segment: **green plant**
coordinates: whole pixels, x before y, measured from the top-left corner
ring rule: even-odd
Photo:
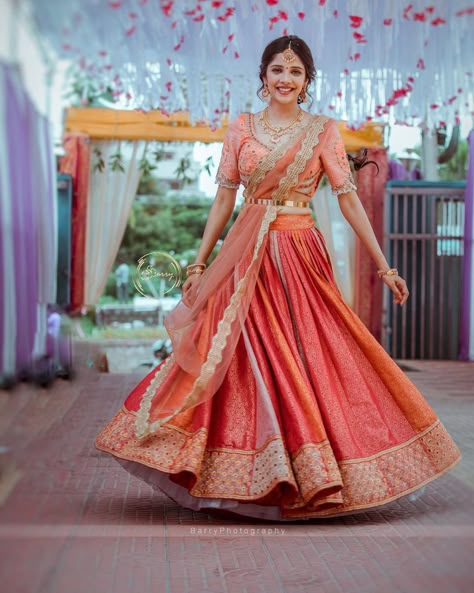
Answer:
[[[96,158],[96,160],[92,168],[93,172],[100,172],[102,173],[105,169],[105,163],[102,152],[97,146],[93,148],[93,153]]]
[[[112,171],[118,171],[125,172],[125,169],[123,163],[123,154],[122,156],[120,145],[118,146],[117,152],[109,156],[109,165]]]
[[[178,166],[174,172],[177,178],[182,181],[183,185],[192,183],[192,178],[188,175],[191,167],[191,162],[190,155],[187,155],[179,160]]]

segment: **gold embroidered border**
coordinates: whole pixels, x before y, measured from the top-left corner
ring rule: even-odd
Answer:
[[[267,234],[270,225],[277,215],[277,208],[273,206],[268,206],[261,222],[251,261],[248,266],[243,276],[239,281],[224,312],[223,317],[219,320],[206,360],[201,367],[200,372],[191,390],[186,396],[181,406],[165,418],[159,419],[152,423],[149,422],[150,410],[154,394],[164,378],[159,372],[150,384],[143,397],[136,418],[136,437],[142,438],[156,430],[184,410],[192,406],[206,387],[215,371],[216,367],[222,359],[222,353],[224,349],[239,307],[246,289],[250,272],[258,257],[264,238]],[[170,370],[166,369],[165,374]]]
[[[279,159],[284,156],[294,141],[293,137],[287,142],[280,144],[265,156],[258,164],[249,177],[248,184],[243,193],[243,197],[248,197],[253,194],[258,184],[263,180],[265,176],[276,164]],[[314,126],[310,126],[309,131],[307,130],[303,133],[306,137]],[[282,178],[282,179],[286,178],[286,175]]]
[[[323,131],[325,125],[330,118],[323,116],[316,116],[311,125],[308,132],[305,137],[300,148],[295,157],[287,169],[286,175],[280,179],[278,186],[272,193],[272,199],[282,199],[289,194],[290,189],[297,185],[298,177],[305,167],[308,160],[311,156],[314,149],[319,143],[319,136]]]
[[[298,494],[294,501],[282,508],[283,515],[288,518],[326,516],[384,504],[411,492],[446,472],[462,457],[460,451],[439,419],[424,431],[405,443],[368,457],[337,462],[329,442],[305,444],[290,459],[281,436],[277,435],[259,450],[247,451],[226,448],[206,449],[208,431],[204,427],[191,435],[171,426],[162,426],[158,432],[140,441],[134,436],[133,415],[120,410],[98,437],[96,443],[97,448],[121,458],[143,464],[166,473],[192,472],[198,479],[189,494],[201,498],[221,498],[250,501],[265,497],[279,484],[284,482],[292,486]],[[321,508],[330,504],[335,508]]]
[[[168,374],[175,361],[173,354],[170,354],[164,363],[155,374],[152,378],[141,400],[139,409],[136,413],[135,426],[137,436],[140,435],[145,435],[148,427],[148,420],[153,396],[156,391],[163,382],[165,378]]]

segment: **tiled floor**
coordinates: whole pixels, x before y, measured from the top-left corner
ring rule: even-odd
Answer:
[[[474,453],[473,448],[474,364],[446,362],[409,363],[418,370],[409,373],[443,421],[463,452],[463,459],[452,472],[427,486],[424,496],[413,503],[405,499],[381,509],[350,516],[296,524],[276,524],[216,518],[182,509],[130,476],[110,457],[94,449],[94,438],[139,379],[140,375],[98,374],[94,368],[81,368],[74,382],[57,381],[46,391],[23,384],[10,392],[0,392],[0,445],[9,449],[0,453],[0,558],[1,590],[10,593],[359,593],[464,593],[474,589]]]

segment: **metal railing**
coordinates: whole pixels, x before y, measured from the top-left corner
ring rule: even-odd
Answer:
[[[457,359],[459,347],[459,335],[463,249],[464,215],[464,182],[389,182],[387,186],[384,212],[385,220],[385,251],[389,262],[400,270],[400,274],[406,279],[411,296],[403,307],[393,304],[392,293],[385,292],[382,344],[392,357],[400,359]]]

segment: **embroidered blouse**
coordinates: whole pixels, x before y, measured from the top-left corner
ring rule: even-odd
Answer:
[[[235,189],[242,183],[246,187],[250,175],[260,160],[268,154],[271,149],[258,139],[253,126],[252,113],[242,113],[229,124],[225,138],[220,162],[216,176],[216,183],[222,186]],[[321,116],[314,117],[323,117],[327,120],[323,131],[320,135],[319,141],[321,145],[318,157],[313,159],[312,165],[306,169],[305,175],[300,177],[298,185],[292,189],[311,198],[314,194],[323,175],[326,174],[332,189],[333,194],[338,195],[356,189],[344,145],[335,120]]]

